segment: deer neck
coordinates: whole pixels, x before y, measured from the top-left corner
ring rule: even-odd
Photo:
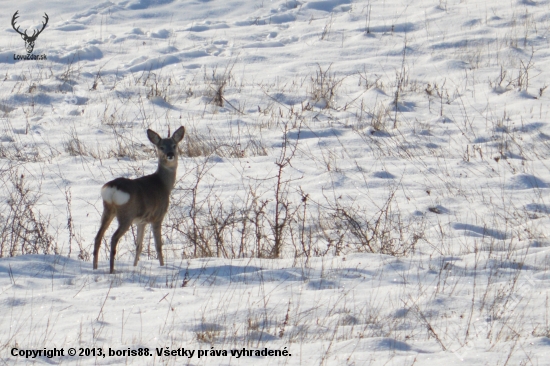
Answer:
[[[177,160],[174,165],[170,166],[163,165],[160,161],[157,169],[156,173],[167,188],[168,188],[169,192],[172,190],[175,184],[177,167]]]

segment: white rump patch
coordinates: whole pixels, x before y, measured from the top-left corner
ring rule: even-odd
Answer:
[[[130,194],[117,189],[115,187],[103,186],[101,190],[101,194],[104,201],[110,204],[114,203],[114,204],[118,206],[126,204],[130,198]]]

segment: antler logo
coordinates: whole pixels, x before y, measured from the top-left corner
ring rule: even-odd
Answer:
[[[44,22],[41,30],[38,31],[33,29],[33,33],[30,37],[27,33],[27,29],[23,33],[19,30],[19,26],[16,27],[15,23],[17,18],[19,18],[18,11],[16,11],[12,18],[12,26],[15,31],[20,34],[25,43],[26,50],[29,55],[33,52],[35,42],[38,36],[45,28],[47,24],[49,19],[47,14],[45,12],[45,22]]]

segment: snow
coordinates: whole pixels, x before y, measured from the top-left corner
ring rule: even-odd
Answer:
[[[87,5],[82,2],[23,2],[6,8],[8,16],[18,10],[21,29],[39,29],[46,11],[50,22],[35,42],[34,55],[46,55],[47,60],[15,60],[13,55],[25,55],[25,44],[6,18],[0,43],[0,327],[0,358],[4,364],[265,365],[486,365],[545,365],[550,347],[549,294],[550,156],[549,92],[550,64],[550,2],[542,1],[273,0],[269,1],[126,0]],[[108,243],[117,223],[107,231],[97,271],[92,269],[93,240],[100,225],[102,184],[118,177],[134,178],[155,172],[158,160],[145,132],[149,127],[164,137],[182,125],[186,128],[171,205],[163,226],[165,266],[159,266],[149,228],[139,266],[133,267],[135,227],[118,244],[115,274],[110,276]],[[231,355],[231,350],[288,350],[288,356]],[[65,356],[25,358],[25,350],[64,349]],[[89,350],[82,356],[67,356],[70,347]],[[150,355],[124,355],[146,349]],[[167,355],[184,349],[195,354]]]

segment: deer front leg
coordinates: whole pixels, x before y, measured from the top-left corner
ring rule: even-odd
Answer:
[[[160,264],[160,266],[164,266],[164,262],[162,250],[162,244],[161,231],[162,221],[158,222],[156,222],[152,224],[152,228],[155,244],[157,254]]]

